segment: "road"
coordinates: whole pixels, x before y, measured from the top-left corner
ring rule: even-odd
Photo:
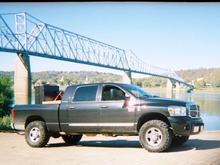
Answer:
[[[146,164],[150,165],[152,164],[159,165],[161,164],[165,165],[167,164],[171,165],[175,164],[182,165],[199,165],[197,164],[206,165],[220,165],[220,131],[211,131],[207,132],[203,132],[198,135],[194,135],[190,137],[189,141],[180,147],[172,147],[168,152],[158,153],[151,153],[143,149],[138,142],[138,137],[133,136],[131,137],[107,137],[99,135],[94,137],[84,136],[78,146],[69,146],[64,143],[61,138],[56,138],[58,139],[51,138],[47,146],[43,148],[31,148],[26,144],[24,136],[16,133],[0,133],[0,164],[4,165],[51,165],[55,164],[66,165],[141,165]]]

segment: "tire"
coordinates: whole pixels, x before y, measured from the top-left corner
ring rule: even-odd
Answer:
[[[62,137],[65,142],[66,143],[71,145],[75,145],[81,140],[82,136],[83,135],[62,135]]]
[[[28,145],[32,147],[44,147],[48,142],[50,137],[47,129],[46,126],[45,122],[41,121],[32,121],[34,122],[30,122],[27,126],[25,130],[25,138]]]
[[[185,141],[186,143],[189,138],[189,136],[175,136],[174,134],[172,142],[172,146],[179,146],[185,143]]]
[[[172,142],[172,136],[173,138],[172,132],[169,128],[169,126],[164,122],[160,120],[151,120],[142,125],[142,126],[139,131],[139,140],[143,148],[149,151],[150,152],[162,152],[167,150],[170,146]]]

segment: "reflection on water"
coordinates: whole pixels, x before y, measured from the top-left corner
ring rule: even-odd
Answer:
[[[183,92],[176,93],[174,92],[173,98],[186,100],[195,102],[200,106],[201,112],[201,116],[204,122],[205,126],[205,130],[220,130],[220,94],[218,93],[209,93],[203,92],[199,93],[191,92],[193,93],[188,93],[181,91]],[[162,97],[166,97],[166,90],[158,90],[146,89],[146,91],[150,91],[150,92]]]

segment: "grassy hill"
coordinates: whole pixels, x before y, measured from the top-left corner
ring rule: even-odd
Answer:
[[[52,83],[63,85],[74,84],[78,84],[88,82],[92,82],[90,83],[97,82],[120,82],[122,78],[120,75],[113,74],[109,73],[95,72],[84,71],[72,72],[52,71],[43,71],[41,72],[33,72],[32,75],[32,82],[34,85],[39,84]],[[10,72],[0,71],[0,76],[9,76],[13,81],[14,72]]]
[[[83,71],[73,72],[51,71],[45,71],[41,72],[33,72],[32,74],[32,78],[33,84],[55,83],[60,85],[77,84],[88,82],[92,83],[95,82],[119,82],[122,80],[122,76],[114,74],[108,73],[97,72]],[[175,72],[181,77],[188,82],[193,82],[196,87],[199,88],[216,87],[220,87],[220,68],[198,68],[200,69],[179,70]],[[165,87],[166,85],[166,79],[155,77],[150,77],[146,78],[139,78],[133,79],[134,83],[139,85],[143,87]],[[14,72],[8,72],[0,71],[0,76],[8,76],[12,78],[13,79]]]
[[[195,85],[203,87],[202,86],[206,87],[204,86],[220,87],[220,68],[200,68],[200,69],[182,70],[176,71],[177,74],[185,80],[189,82],[194,81]]]

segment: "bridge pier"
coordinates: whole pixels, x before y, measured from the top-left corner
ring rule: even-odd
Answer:
[[[180,94],[181,86],[179,82],[176,82],[175,85],[175,97],[176,99],[180,99],[181,93]]]
[[[180,99],[180,93],[181,87],[180,83],[173,80],[167,79],[167,86],[166,97],[170,98],[174,98],[174,97],[178,99],[179,97]]]
[[[122,82],[125,83],[132,84],[132,79],[131,72],[129,71],[125,71],[122,76]]]
[[[14,76],[14,88],[15,104],[31,104],[31,90],[32,92],[31,83],[31,75],[30,60],[28,55],[18,54],[16,58],[16,64]]]

